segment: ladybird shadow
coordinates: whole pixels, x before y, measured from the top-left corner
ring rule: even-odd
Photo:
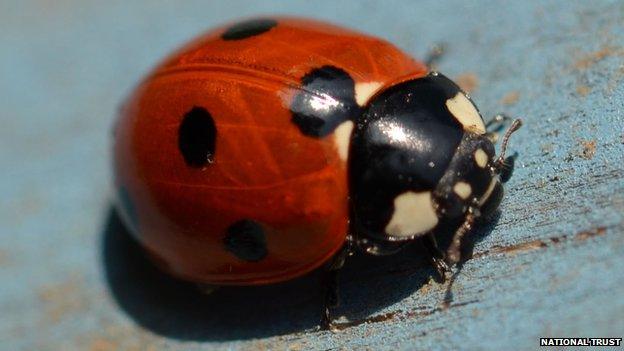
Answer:
[[[465,237],[462,243],[462,260],[458,264],[454,274],[448,283],[443,285],[431,264],[424,248],[416,243],[393,255],[376,257],[359,255],[346,264],[341,273],[341,305],[337,310],[337,315],[344,315],[349,321],[341,325],[350,327],[369,322],[384,320],[373,316],[382,308],[395,304],[411,295],[433,279],[440,289],[445,289],[445,294],[443,300],[439,301],[440,305],[450,305],[453,300],[453,282],[460,273],[466,261],[472,258],[475,245],[484,239],[493,231],[500,217],[500,213],[497,209],[487,221],[476,225],[474,230]],[[450,238],[439,238],[442,247],[450,242]]]
[[[122,310],[141,326],[157,334],[174,339],[193,341],[222,341],[258,338],[302,332],[317,332],[322,304],[321,274],[318,270],[300,278],[285,283],[256,287],[222,287],[208,295],[204,294],[193,284],[174,279],[162,273],[146,258],[141,249],[125,228],[112,206],[107,215],[101,238],[101,258],[110,293]],[[399,254],[383,257],[375,257],[356,255],[349,260],[341,273],[340,284],[341,306],[335,309],[336,317],[343,316],[349,320],[346,326],[354,326],[366,322],[368,318],[383,308],[394,304],[411,295],[429,281],[434,272],[423,255],[413,250],[405,250]]]

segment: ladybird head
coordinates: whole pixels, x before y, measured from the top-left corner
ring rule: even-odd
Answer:
[[[467,133],[462,139],[445,173],[440,179],[434,191],[437,211],[438,216],[445,221],[462,222],[469,211],[488,218],[498,207],[503,195],[503,189],[493,145],[491,141],[485,136],[473,133]]]
[[[366,106],[354,129],[349,156],[353,230],[358,237],[393,242],[410,240],[429,233],[452,232],[464,223],[468,213],[490,214],[495,211],[503,195],[500,167],[495,156],[494,146],[486,133],[485,125],[477,109],[468,96],[453,82],[441,74],[432,73],[424,77],[400,83],[390,87],[375,96]]]

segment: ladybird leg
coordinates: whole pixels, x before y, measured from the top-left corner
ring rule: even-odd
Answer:
[[[353,243],[354,241],[352,236],[348,236],[344,246],[334,257],[331,262],[327,267],[324,273],[323,281],[324,291],[324,297],[323,310],[320,323],[320,330],[333,330],[332,323],[331,308],[337,307],[339,302],[338,285],[338,276],[347,258],[353,254]]]
[[[457,230],[454,234],[451,243],[448,248],[446,254],[446,262],[449,266],[453,266],[459,262],[461,258],[461,243],[463,238],[473,227],[474,222],[479,216],[479,210],[470,206],[467,213],[464,222]]]
[[[499,132],[514,119],[510,117],[510,116],[504,113],[498,113],[487,122],[485,123],[486,129],[490,132]]]
[[[489,121],[485,123],[486,131],[486,136],[492,143],[496,143],[498,141],[500,132],[513,120],[510,116],[500,113],[492,117]]]
[[[320,330],[332,330],[333,328],[332,322],[331,309],[338,305],[338,268],[333,270],[329,270],[325,272],[324,281],[325,296],[324,297],[323,310],[320,323]]]
[[[431,70],[435,66],[437,66],[437,64],[444,55],[446,51],[446,45],[443,43],[437,43],[430,47],[428,52],[425,57],[424,61],[427,67]]]
[[[441,282],[446,282],[447,274],[450,272],[450,268],[444,260],[444,254],[438,247],[437,242],[433,234],[431,233],[422,238],[421,242],[423,246],[427,252],[432,265],[437,272],[439,278]]]

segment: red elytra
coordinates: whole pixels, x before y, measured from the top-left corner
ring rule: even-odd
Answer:
[[[119,191],[120,212],[134,235],[162,269],[182,279],[214,285],[253,285],[279,282],[300,276],[326,263],[344,245],[349,227],[349,189],[346,162],[336,128],[326,133],[305,132],[294,120],[293,103],[309,92],[305,85],[311,73],[331,66],[325,73],[345,72],[355,85],[355,93],[369,95],[395,82],[425,75],[427,68],[386,41],[322,22],[291,18],[273,18],[248,21],[215,29],[194,40],[168,58],[143,80],[124,104],[115,128],[114,159],[115,183]],[[302,98],[311,106],[321,109],[343,103],[321,95],[313,95]],[[359,102],[367,96],[355,96]]]

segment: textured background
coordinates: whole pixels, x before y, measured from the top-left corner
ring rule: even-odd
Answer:
[[[537,348],[539,336],[624,336],[624,109],[624,3],[620,1],[476,2],[450,1],[328,1],[320,2],[266,1],[261,3],[186,1],[39,1],[0,1],[0,180],[0,349],[17,350],[213,349],[414,349]],[[474,239],[474,258],[466,263],[451,287],[428,279],[432,271],[415,253],[349,263],[342,279],[341,333],[316,332],[315,327],[320,297],[315,288],[318,276],[313,275],[282,286],[248,289],[224,289],[205,300],[187,285],[169,280],[152,269],[129,240],[110,208],[109,131],[118,103],[144,73],[165,54],[199,32],[226,20],[261,13],[297,14],[325,19],[384,37],[420,58],[432,42],[447,42],[450,50],[438,68],[467,87],[486,116],[502,111],[525,118],[526,126],[515,135],[510,149],[519,153],[518,168],[509,184],[498,222],[479,229]]]

